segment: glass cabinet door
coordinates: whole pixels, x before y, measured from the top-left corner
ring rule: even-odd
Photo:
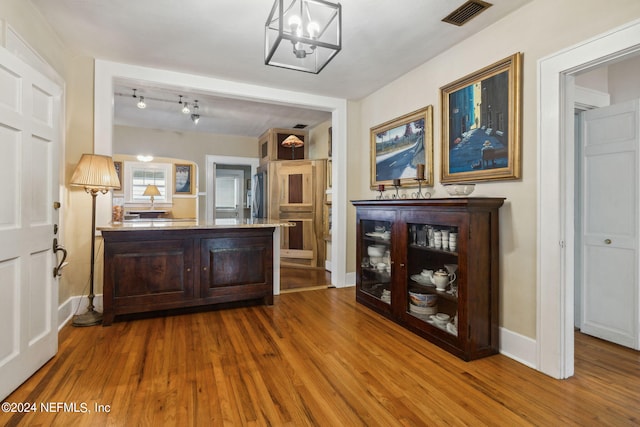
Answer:
[[[370,220],[361,220],[361,242],[360,277],[359,285],[361,292],[380,300],[385,303],[391,305],[391,289],[391,228],[392,224],[390,221]]]
[[[436,328],[454,336],[458,336],[458,227],[454,225],[431,223],[407,222],[407,268],[408,278],[406,311],[408,315],[425,322]]]

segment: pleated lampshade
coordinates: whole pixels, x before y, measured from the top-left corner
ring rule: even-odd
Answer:
[[[290,135],[280,144],[284,147],[301,147],[305,144],[304,143],[301,139],[294,135]]]
[[[143,194],[145,196],[160,196],[161,194],[159,190],[156,185],[147,185]]]
[[[81,186],[87,189],[93,189],[105,191],[116,188],[120,188],[120,181],[117,174],[113,160],[110,156],[91,154],[83,154],[71,178],[70,185],[75,186]]]

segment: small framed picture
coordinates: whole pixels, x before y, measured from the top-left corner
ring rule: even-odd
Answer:
[[[192,165],[186,164],[175,164],[174,185],[174,194],[192,194]]]
[[[120,182],[120,187],[116,188],[114,188],[114,191],[118,191],[122,190],[123,181],[122,172],[122,167],[123,165],[121,161],[114,161],[114,165],[116,172],[117,175]]]

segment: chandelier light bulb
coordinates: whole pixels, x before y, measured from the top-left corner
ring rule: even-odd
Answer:
[[[307,31],[309,35],[309,38],[315,39],[317,36],[320,30],[319,24],[313,21],[312,21],[308,24],[307,29]]]
[[[140,96],[140,100],[137,104],[137,107],[141,109],[143,109],[147,106],[143,96]]]
[[[299,16],[295,15],[293,15],[288,19],[288,24],[292,33],[297,33],[297,35],[300,35],[301,20]]]
[[[189,103],[185,102],[183,107],[181,111],[182,111],[183,114],[189,114],[190,112],[190,108],[189,110],[188,104]]]

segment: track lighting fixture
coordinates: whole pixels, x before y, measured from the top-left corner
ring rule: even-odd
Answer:
[[[182,110],[181,110],[183,114],[189,114],[190,112],[190,110],[187,102],[182,103],[182,95],[179,95],[180,99],[179,104],[182,105],[183,105]]]
[[[140,96],[137,105],[138,108],[143,109],[147,106],[143,96]],[[133,93],[132,97],[135,99],[139,98],[138,97],[136,94],[137,89],[133,89]]]
[[[179,98],[178,103],[181,107],[180,111],[185,115],[188,115],[194,124],[197,125],[201,117],[199,110],[198,100],[194,100],[191,105],[183,99],[185,95],[178,95]],[[116,92],[115,95],[122,97],[133,97],[137,102],[136,104],[138,108],[145,109],[147,105],[145,97],[137,94],[137,89],[131,89],[133,92],[132,96],[126,93]],[[155,110],[163,103],[171,104],[175,106],[175,97],[173,100],[161,97],[155,97],[151,95],[146,98],[153,101],[152,105],[152,109]],[[154,89],[146,89],[150,91]]]
[[[200,115],[198,113],[199,108],[197,103],[199,102],[196,100],[195,99],[193,108],[194,112],[195,113],[191,114],[191,120],[193,121],[195,125],[197,125],[200,119]]]

